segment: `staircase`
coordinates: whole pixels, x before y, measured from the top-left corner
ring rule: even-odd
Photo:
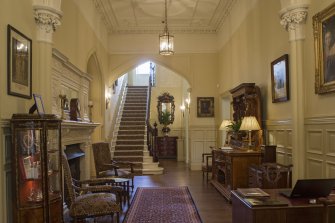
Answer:
[[[142,86],[128,86],[122,101],[117,119],[115,131],[112,142],[112,149],[113,159],[119,161],[129,161],[135,163],[134,171],[140,174],[163,174],[163,168],[158,166],[158,162],[153,163],[153,159],[149,154],[147,143],[147,128],[146,124],[147,102],[148,87]]]

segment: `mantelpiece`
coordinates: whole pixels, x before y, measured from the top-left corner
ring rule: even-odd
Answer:
[[[52,84],[52,113],[58,115],[60,118],[62,113],[61,108],[61,103],[59,95],[66,95],[69,102],[71,98],[78,98],[80,103],[80,110],[81,120],[85,121],[89,121],[88,114],[88,97],[90,82],[92,79],[90,75],[82,71],[72,64],[67,57],[57,50],[53,48],[52,55],[52,76],[51,80]]]
[[[92,146],[91,135],[96,127],[100,124],[99,123],[79,122],[63,120],[61,127],[62,143],[62,147],[65,151],[67,145],[80,144],[80,148],[85,154],[85,156],[81,158],[80,167],[82,173],[81,178],[84,179],[89,179],[94,170],[91,170],[91,148]]]

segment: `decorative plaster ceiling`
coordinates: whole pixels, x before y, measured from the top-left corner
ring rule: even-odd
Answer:
[[[164,0],[93,0],[97,9],[101,15],[110,33],[130,33],[134,34],[141,33],[159,33],[163,31],[164,25],[161,21],[164,21]],[[167,14],[168,28],[171,33],[193,33],[197,34],[202,33],[216,33],[220,28],[224,20],[229,13],[235,0],[167,0]]]

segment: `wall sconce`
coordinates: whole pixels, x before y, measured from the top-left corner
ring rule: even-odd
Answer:
[[[186,108],[190,114],[190,102],[191,102],[190,98],[186,98],[185,100],[186,104]]]
[[[249,134],[248,136],[249,140],[249,144],[248,145],[249,149],[250,149],[252,145],[251,140],[251,131],[254,130],[259,130],[261,129],[259,124],[255,116],[248,116],[243,118],[242,123],[239,130],[247,130]]]
[[[180,107],[180,109],[182,112],[183,117],[184,117],[185,107],[185,105],[183,103]]]
[[[89,101],[88,103],[89,111],[89,116],[90,122],[94,122],[92,120],[92,115],[93,101]]]
[[[106,95],[106,109],[108,109],[111,98],[111,95],[109,91]]]

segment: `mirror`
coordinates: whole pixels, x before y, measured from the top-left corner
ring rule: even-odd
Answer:
[[[166,92],[164,93],[158,97],[158,102],[157,106],[158,116],[159,123],[164,125],[164,127],[165,127],[170,124],[173,124],[174,120],[174,112],[175,108],[174,101],[174,97],[168,93]]]

